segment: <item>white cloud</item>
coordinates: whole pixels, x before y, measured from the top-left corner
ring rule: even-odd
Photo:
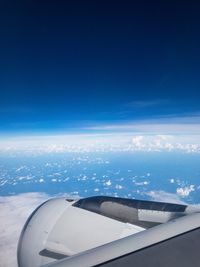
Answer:
[[[190,193],[194,191],[195,191],[195,189],[194,185],[191,185],[189,186],[177,188],[176,192],[177,192],[178,195],[182,197],[186,197],[189,196]]]
[[[136,187],[137,186],[141,186],[150,184],[150,182],[148,181],[145,181],[141,182],[135,182]]]
[[[142,144],[142,140],[145,138],[142,136],[136,136],[132,138],[132,144],[137,147],[141,147]]]
[[[175,194],[166,192],[161,190],[159,191],[150,191],[144,194],[150,196],[153,201],[165,202],[170,203],[182,204],[186,204],[186,202],[185,202],[179,198],[179,196]]]
[[[0,266],[5,267],[17,267],[17,260],[16,256],[17,250],[17,243],[23,226],[28,217],[34,209],[48,198],[48,195],[41,193],[26,193],[28,194],[23,194],[12,196],[0,197],[0,256]]]
[[[94,190],[95,192],[99,192],[101,190],[99,188],[95,188]]]
[[[118,184],[114,187],[118,190],[119,188],[119,190],[123,189],[123,186],[122,186]]]
[[[16,172],[20,172],[22,170],[26,169],[26,166],[23,166],[19,167],[17,170],[16,168]]]
[[[104,183],[106,186],[111,186],[112,183],[111,180],[109,180]]]

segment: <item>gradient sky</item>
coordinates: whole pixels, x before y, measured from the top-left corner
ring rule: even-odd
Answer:
[[[152,120],[159,122],[165,120],[177,123],[181,122],[199,124],[200,120],[200,110],[199,106],[200,92],[200,5],[197,1],[107,1],[54,1],[34,0],[16,1],[4,0],[0,4],[0,134],[5,134],[49,132],[74,132],[104,127],[108,125],[125,125],[140,121],[148,121],[148,126]]]

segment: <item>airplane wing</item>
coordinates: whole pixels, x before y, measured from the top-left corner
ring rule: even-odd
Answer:
[[[199,248],[200,246],[200,216],[199,209],[191,206],[167,203],[107,197],[100,196],[76,200],[63,198],[55,199],[46,202],[36,209],[26,222],[19,241],[18,248],[18,261],[19,267],[88,267],[95,266],[116,267],[120,266],[149,267],[159,266],[184,267],[198,266],[200,258]]]

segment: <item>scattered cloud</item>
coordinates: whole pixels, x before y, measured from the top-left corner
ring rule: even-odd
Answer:
[[[150,182],[148,181],[145,181],[141,182],[135,182],[134,184],[137,186],[142,186],[150,184]]]
[[[109,180],[104,183],[106,186],[111,186],[112,183],[111,180]]]
[[[184,197],[188,197],[189,196],[191,192],[195,191],[195,186],[193,185],[189,185],[189,186],[177,188],[177,190],[176,191],[179,196]]]

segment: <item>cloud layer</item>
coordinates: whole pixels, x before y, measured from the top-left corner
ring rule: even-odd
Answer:
[[[48,195],[41,193],[26,193],[28,194],[23,194],[12,196],[4,197],[0,197],[0,256],[0,267],[17,267],[17,243],[23,226],[28,217],[36,207],[47,199]]]
[[[144,194],[150,197],[153,201],[164,202],[171,203],[182,204],[187,205],[186,201],[185,203],[182,199],[181,200],[177,194],[175,194],[171,193],[160,190],[156,191],[150,191]]]
[[[164,151],[170,152],[171,151],[178,151],[190,153],[200,153],[200,135],[165,135],[161,134],[157,135],[134,134],[116,133],[114,134],[102,134],[80,135],[66,135],[21,137],[11,139],[4,139],[0,140],[0,152],[15,152],[38,153],[52,153],[75,152],[90,152],[129,151],[155,151],[159,152]]]

